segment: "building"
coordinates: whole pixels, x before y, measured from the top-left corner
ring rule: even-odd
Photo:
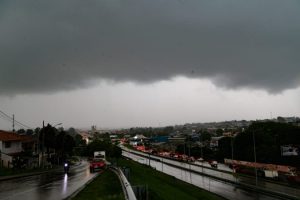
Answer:
[[[92,142],[92,137],[89,133],[85,132],[80,132],[79,135],[83,138],[81,139],[85,140],[86,144],[88,144]]]
[[[219,136],[221,137],[211,137],[210,146],[211,149],[215,149],[218,148],[219,144],[218,146],[219,143],[219,140],[225,137],[223,136]]]
[[[0,157],[1,163],[0,161],[0,166],[7,167],[9,168],[12,167],[12,163],[14,158],[17,157],[23,153],[21,152],[27,151],[31,151],[31,154],[34,150],[34,145],[35,143],[33,138],[29,136],[21,135],[16,134],[16,133],[4,131],[0,130],[0,153],[1,151]]]
[[[129,144],[133,146],[141,145],[144,144],[145,141],[148,141],[148,138],[143,135],[137,135],[135,136],[130,139],[130,143]]]

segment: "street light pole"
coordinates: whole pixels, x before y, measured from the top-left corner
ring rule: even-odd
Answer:
[[[233,164],[234,155],[233,157],[234,154],[233,143],[233,136],[231,136],[231,159]],[[234,176],[235,171],[234,166],[232,163],[232,174],[236,179],[236,176]],[[237,179],[236,180],[237,182]]]
[[[42,166],[44,169],[44,144],[45,136],[45,132],[44,119],[43,122],[43,126],[42,131],[43,129],[42,134]]]
[[[256,187],[258,183],[257,171],[256,160],[256,149],[255,136],[254,131],[252,131],[253,141],[253,145],[254,149],[253,147],[254,152],[254,156],[255,168],[255,177],[256,179],[255,178],[256,182]]]
[[[191,160],[191,155],[190,150],[191,146],[191,142],[189,140],[189,160],[188,158],[189,161],[188,160],[189,164],[190,178],[190,182],[192,183],[191,169],[191,165],[190,161],[191,162],[190,158]]]
[[[161,160],[162,168],[162,173],[163,171],[163,156]]]

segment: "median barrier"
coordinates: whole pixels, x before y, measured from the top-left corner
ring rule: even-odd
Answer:
[[[115,172],[118,176],[121,182],[121,183],[125,197],[126,200],[137,200],[134,192],[130,183],[125,176],[122,170],[119,168],[111,166],[110,169]]]

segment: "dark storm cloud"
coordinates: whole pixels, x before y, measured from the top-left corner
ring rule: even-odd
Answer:
[[[119,81],[132,81],[146,83],[161,80],[165,80],[180,75],[190,77],[210,78],[216,85],[227,88],[260,88],[273,92],[279,92],[286,89],[298,87],[300,83],[300,5],[299,1],[265,0],[244,0],[205,0],[112,0],[18,1],[0,1],[0,95],[24,93],[56,91],[88,86],[94,80],[101,78]]]

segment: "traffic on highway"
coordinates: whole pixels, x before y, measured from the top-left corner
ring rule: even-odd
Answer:
[[[131,150],[125,147],[123,147],[123,156],[127,157],[143,164],[148,165],[158,170],[173,176],[180,179],[184,181],[195,185],[202,188],[220,195],[226,198],[231,199],[251,199],[255,198],[264,199],[277,199],[277,194],[282,196],[280,197],[292,198],[296,199],[300,197],[300,190],[297,188],[282,185],[262,180],[259,180],[257,187],[250,187],[251,186],[255,185],[255,178],[251,177],[237,177],[232,174],[229,170],[222,170],[217,170],[214,168],[203,167],[199,165],[191,164],[186,163],[168,159],[157,156],[152,155],[141,152]],[[261,193],[253,191],[253,188],[262,189],[271,193],[268,195],[262,195]],[[247,188],[248,185],[249,187],[248,189],[241,189],[243,188]],[[222,166],[223,169],[227,166]],[[274,190],[276,194],[273,192]]]

